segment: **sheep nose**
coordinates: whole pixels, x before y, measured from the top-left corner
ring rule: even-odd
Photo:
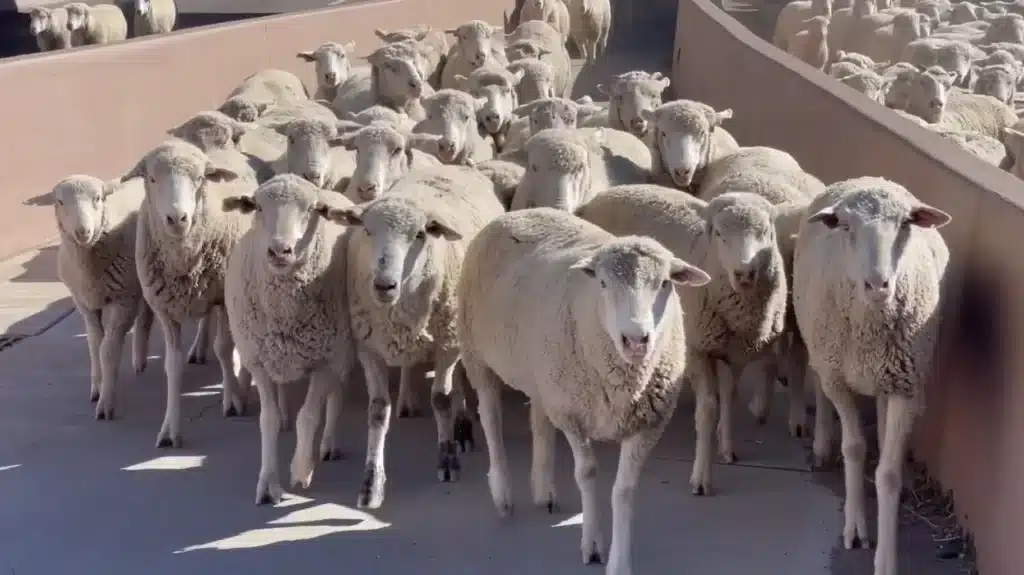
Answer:
[[[438,142],[438,148],[442,153],[450,155],[454,155],[455,151],[455,144],[453,140],[443,139]]]
[[[478,51],[473,55],[472,59],[472,63],[477,66],[479,66],[483,64],[486,58],[486,54],[482,51]]]
[[[733,275],[736,285],[743,287],[749,286],[754,282],[755,276],[755,270],[751,269],[750,270],[738,271],[734,271]]]
[[[620,337],[623,349],[632,354],[641,356],[646,354],[650,340],[650,332],[645,332],[639,335],[622,333]]]
[[[293,247],[280,245],[276,245],[268,248],[268,256],[276,258],[280,258],[285,256],[289,256],[293,255],[294,251]]]
[[[377,194],[378,187],[375,183],[371,182],[367,182],[358,186],[358,193],[362,199],[368,201],[376,198]]]
[[[930,104],[929,104],[932,109],[939,109],[942,107],[942,103],[940,100],[934,99],[935,100],[931,100]]]
[[[637,133],[641,133],[646,131],[647,127],[647,122],[642,118],[633,118],[630,124],[633,131]]]
[[[393,295],[397,289],[397,282],[390,280],[373,280],[373,289],[380,295],[389,296]]]
[[[337,74],[333,72],[326,72],[324,75],[326,82],[332,85],[336,83],[337,79]]]
[[[409,86],[410,90],[414,95],[418,95],[422,88],[422,82],[417,79],[409,79]]]
[[[688,181],[690,177],[692,171],[687,168],[677,168],[672,170],[673,178],[678,181]]]
[[[76,227],[74,233],[77,239],[81,241],[82,240],[88,239],[89,235],[88,229],[84,227]]]
[[[183,225],[188,223],[189,217],[186,213],[179,216],[166,215],[166,221],[169,226]]]
[[[494,130],[498,129],[501,124],[501,120],[498,114],[494,113],[488,113],[484,115],[483,120],[485,124],[489,129]]]
[[[864,288],[866,292],[885,292],[889,290],[890,286],[890,282],[888,278],[878,277],[880,278],[874,278],[864,281]]]

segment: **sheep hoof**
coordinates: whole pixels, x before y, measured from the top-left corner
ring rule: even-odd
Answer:
[[[193,364],[202,365],[206,364],[206,360],[205,356],[197,355],[189,354],[187,361],[188,364]]]
[[[805,428],[804,424],[796,424],[792,425],[790,431],[792,436],[796,438],[808,437],[810,435]]]
[[[557,502],[553,498],[546,503],[546,508],[549,514],[554,514],[559,512],[559,507]]]
[[[847,541],[846,547],[848,550],[857,549],[864,549],[866,550],[874,548],[874,543],[870,539],[864,538],[858,536],[854,536]]]
[[[584,565],[597,565],[602,564],[602,558],[600,552],[596,550],[584,550]]]
[[[707,496],[711,496],[711,491],[710,487],[702,484],[699,484],[692,487],[692,493],[694,496],[698,496],[702,497]]]
[[[363,483],[357,501],[357,508],[364,508],[375,509],[380,507],[384,498],[384,491],[385,475],[384,471],[373,466],[370,466],[365,469]]]
[[[98,389],[95,389],[90,391],[90,403],[94,403],[98,402],[100,395]]]
[[[344,454],[341,449],[337,448],[331,448],[322,451],[321,456],[322,461],[334,461],[341,460],[345,458]]]
[[[760,415],[756,417],[756,421],[757,425],[762,426],[766,425],[767,421],[767,416],[763,415]]]
[[[288,418],[281,418],[280,429],[281,432],[289,432],[293,430],[294,426],[292,421]]]
[[[464,453],[475,450],[475,443],[473,435],[473,425],[471,420],[465,416],[457,416],[454,423],[454,440],[458,447],[459,453]]]
[[[114,421],[114,410],[112,406],[108,406],[98,405],[95,414],[95,419],[98,421]]]
[[[178,448],[182,447],[183,442],[180,436],[174,436],[173,438],[170,436],[163,435],[158,438],[156,446],[158,448],[170,448],[168,447]]]
[[[456,452],[456,448],[453,441],[443,441],[439,445],[438,479],[442,482],[455,482],[459,480],[461,469],[461,465]]]
[[[223,414],[225,418],[236,417],[240,415],[237,410],[233,404],[230,404],[224,409]]]
[[[411,406],[405,405],[407,406],[401,406],[398,411],[397,417],[402,419],[409,418],[419,418],[422,414],[419,409]]]
[[[722,459],[724,463],[729,464],[736,463],[738,459],[734,451],[726,452],[721,454]]]
[[[818,472],[831,470],[833,466],[833,462],[829,458],[825,456],[811,455],[809,463],[810,470],[814,472]]]

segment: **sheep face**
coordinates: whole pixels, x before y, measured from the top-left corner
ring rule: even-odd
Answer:
[[[465,61],[469,63],[473,68],[480,68],[490,61],[494,60],[493,50],[502,50],[503,36],[500,35],[501,29],[480,21],[471,21],[452,30],[447,30],[446,33],[452,34],[456,39],[455,49]]]
[[[84,29],[88,27],[89,13],[89,6],[84,3],[77,2],[66,5],[65,8],[68,14],[67,25],[67,29],[72,32]]]
[[[954,82],[963,87],[968,87],[970,82],[970,75],[972,71],[972,59],[969,49],[965,46],[959,45],[956,43],[952,43],[939,48],[936,53],[936,64],[954,75]]]
[[[328,213],[329,207],[321,201],[320,190],[312,184],[293,174],[282,174],[270,179],[258,188],[252,196],[243,195],[224,198],[223,211],[236,211],[246,214],[254,213],[252,232],[257,239],[258,250],[255,255],[263,254],[268,270],[274,275],[291,275],[309,259],[310,249],[324,218]]]
[[[324,43],[312,52],[299,52],[297,57],[307,62],[314,63],[319,88],[335,88],[346,81],[350,75],[352,66],[348,56],[355,47],[354,41],[343,44],[332,42]]]
[[[486,101],[481,98],[474,98],[468,94],[458,90],[444,89],[422,100],[426,118],[415,127],[414,131],[418,133],[434,134],[440,136],[437,143],[438,157],[443,163],[455,163],[462,157],[473,135],[477,130],[477,113],[484,105]]]
[[[544,130],[532,137],[526,143],[527,159],[527,167],[519,184],[517,195],[521,193],[523,197],[530,198],[530,203],[522,208],[547,207],[573,212],[589,194],[591,184],[590,177],[590,147],[591,143],[572,133],[549,130]],[[603,130],[599,137],[603,138]]]
[[[993,65],[984,67],[977,71],[977,78],[974,89],[974,93],[991,96],[1004,103],[1011,105],[1016,94],[1016,87],[1019,76],[1018,70],[1005,65]]]
[[[843,258],[848,279],[863,302],[870,306],[885,306],[891,301],[904,261],[906,246],[917,228],[938,228],[948,223],[951,217],[941,210],[922,203],[909,203],[906,198],[884,188],[864,187],[845,196],[838,202],[810,216],[807,222],[820,222],[840,236],[841,253],[836,256]]]
[[[350,225],[361,226],[367,239],[372,245],[372,269],[370,291],[377,302],[389,306],[396,304],[404,291],[414,291],[432,281],[436,271],[426,264],[434,242],[457,241],[463,236],[448,222],[434,214],[428,214],[405,198],[386,195],[371,203],[360,205],[338,211],[338,216]]]
[[[318,187],[325,187],[331,168],[331,147],[340,143],[336,141],[338,129],[336,124],[308,118],[297,118],[276,126],[275,130],[287,137],[286,163],[288,172],[299,175]]]
[[[477,119],[489,134],[499,134],[513,118],[513,111],[518,105],[518,100],[515,88],[523,78],[524,72],[511,73],[503,69],[478,69],[472,73],[468,79],[469,92],[473,97],[484,100],[477,112]]]
[[[577,127],[580,106],[575,102],[561,98],[546,98],[531,102],[516,109],[513,113],[518,116],[529,116],[530,134],[535,134],[546,129],[572,129]]]
[[[609,97],[609,118],[611,127],[630,132],[642,139],[647,133],[649,125],[643,114],[655,109],[662,104],[662,93],[670,84],[670,80],[660,73],[650,74],[639,70],[618,75],[610,86],[598,85],[598,90]]]
[[[571,272],[582,272],[596,284],[602,304],[597,311],[607,336],[622,359],[629,364],[644,364],[659,347],[660,339],[666,325],[681,313],[675,291],[677,285],[699,286],[709,282],[709,276],[703,271],[675,257],[662,245],[650,238],[633,236],[613,239],[570,267]]]
[[[1019,179],[1024,179],[1024,133],[1009,127],[1002,128],[1002,140],[1006,148],[1007,154],[1013,161],[1008,171]]]
[[[539,99],[555,97],[554,80],[554,70],[547,62],[526,59],[513,62],[508,66],[508,70],[515,74],[523,73],[523,77],[516,86],[517,100],[521,103],[528,103]]]
[[[235,120],[220,112],[214,111],[201,112],[175,128],[168,130],[167,134],[189,142],[198,147],[205,152],[215,149],[232,149],[251,126]]]
[[[150,0],[135,0],[135,9],[139,15],[144,15],[148,14],[151,8],[151,4]]]
[[[718,261],[733,291],[742,292],[757,289],[765,280],[770,279],[771,267],[778,263],[776,257],[778,253],[772,207],[766,199],[755,194],[744,192],[728,192],[709,202],[705,214],[708,238]]]
[[[275,101],[267,100],[254,101],[242,96],[235,96],[228,99],[217,109],[229,117],[239,121],[249,123],[254,122],[268,110],[275,105]]]
[[[520,22],[524,22],[534,20],[547,21],[550,16],[554,11],[555,8],[552,2],[562,0],[527,0],[523,5],[520,18]]]
[[[916,74],[913,82],[910,87],[910,94],[906,111],[919,117],[930,123],[936,123],[941,120],[948,98],[948,91],[954,82],[955,76],[935,65],[922,72]]]
[[[422,70],[426,67],[421,57],[410,45],[402,43],[386,45],[369,56],[367,60],[373,67],[376,75],[377,87],[379,93],[394,101],[401,101],[418,98],[423,95],[425,81]]]
[[[907,111],[910,105],[911,94],[913,93],[918,74],[916,70],[905,69],[893,74],[887,74],[887,80],[886,89],[884,95],[884,103],[888,108]]]
[[[51,28],[51,22],[52,14],[50,10],[44,7],[34,7],[30,12],[30,21],[29,26],[30,32],[33,36],[37,36]]]
[[[684,100],[679,100],[660,106],[652,111],[644,111],[644,119],[655,127],[654,145],[663,171],[669,175],[676,186],[683,188],[690,186],[697,172],[705,168],[711,154],[712,132],[721,122],[732,117],[732,110],[728,109],[718,112],[706,104]]]
[[[539,59],[550,52],[543,47],[539,42],[528,39],[522,39],[509,44],[505,49],[506,56],[509,61],[513,61],[523,59]]]
[[[96,177],[76,175],[60,180],[53,190],[55,215],[59,229],[80,246],[86,247],[94,245],[102,235],[104,224],[105,200],[117,188],[112,184],[108,184]]]
[[[413,158],[413,152],[406,137],[392,127],[382,124],[366,126],[354,133],[347,134],[338,139],[347,149],[356,151],[356,168],[350,180],[345,196],[362,201],[371,201],[389,189],[394,182],[410,171]]]

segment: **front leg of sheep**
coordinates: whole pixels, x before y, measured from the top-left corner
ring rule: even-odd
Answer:
[[[145,301],[140,301],[132,330],[133,346],[132,359],[133,357],[133,367],[136,374],[144,372],[148,363],[148,348],[154,317],[153,311]]]
[[[216,332],[214,343],[214,350],[222,371],[222,408],[224,417],[231,417],[244,415],[246,406],[240,391],[241,385],[238,378],[240,363],[235,353],[235,347],[225,308],[218,306],[212,311],[210,319],[215,322]]]
[[[817,374],[812,368],[808,368],[807,374],[809,375],[813,387],[815,403],[815,425],[812,452],[812,460],[811,467],[813,471],[819,471],[827,469],[833,461],[833,451],[835,430],[836,426],[834,420],[835,416],[834,407],[824,392],[820,379]]]
[[[180,429],[181,421],[181,390],[185,359],[182,348],[181,323],[160,312],[155,312],[163,333],[165,345],[165,369],[167,381],[167,392],[165,416],[155,445],[159,448],[182,446],[182,438]]]
[[[388,370],[384,360],[371,351],[360,349],[359,360],[364,370],[369,400],[368,407],[368,428],[367,449],[364,478],[357,501],[357,507],[375,509],[380,507],[383,501],[386,478],[384,464],[386,438],[389,427],[392,407],[388,382]]]
[[[337,443],[337,428],[343,405],[343,392],[341,386],[336,386],[332,392],[328,395],[326,403],[326,412],[324,428],[321,439],[320,452],[320,456],[322,461],[330,461],[343,459],[344,455]]]
[[[287,390],[288,384],[280,383],[276,385],[277,395],[277,404],[280,416],[281,424],[281,431],[290,431],[292,426],[288,404]]]
[[[583,564],[598,564],[602,562],[603,537],[600,531],[600,514],[598,510],[597,488],[597,461],[591,440],[571,430],[562,429],[572,451],[575,463],[574,474],[581,497],[582,509],[582,532],[581,547]],[[614,573],[609,569],[608,574]]]
[[[431,390],[431,401],[438,433],[438,479],[442,482],[451,482],[458,481],[461,471],[461,464],[458,456],[454,439],[454,421],[452,405],[453,375],[459,356],[457,351],[436,352],[433,383]]]
[[[737,459],[734,448],[733,439],[733,414],[736,402],[736,385],[744,367],[740,365],[726,364],[723,369],[720,365],[717,371],[717,383],[719,407],[719,416],[717,430],[719,454],[724,462],[729,464],[734,463]]]
[[[907,446],[918,407],[912,398],[897,396],[889,396],[884,400],[885,412],[880,414],[880,423],[884,420],[884,432],[879,463],[875,475],[878,504],[878,543],[874,560],[874,575],[897,575],[897,534],[899,519],[899,499],[902,487],[902,467],[906,456]]]
[[[275,384],[269,377],[263,369],[253,366],[250,370],[259,395],[260,405],[259,423],[261,439],[261,463],[255,499],[257,505],[275,504],[280,501],[283,493],[278,474],[278,442],[280,431],[279,411],[276,405],[276,395]]]
[[[533,498],[536,505],[546,508],[549,513],[555,513],[558,509],[554,472],[555,466],[556,429],[537,401],[530,401],[530,420],[532,439],[532,457],[531,482]]]
[[[103,338],[100,344],[101,386],[99,399],[96,407],[95,416],[97,420],[112,420],[114,416],[114,402],[115,388],[118,376],[124,341],[133,321],[134,309],[118,305],[109,305],[104,308],[101,315],[103,324]]]
[[[801,342],[792,342],[787,346],[783,366],[788,384],[789,416],[789,430],[791,435],[797,438],[806,437],[810,435],[807,423],[807,412],[806,389],[807,373],[809,369],[806,346]]]
[[[401,368],[400,377],[400,382],[398,396],[398,418],[416,418],[422,416],[417,398],[416,388],[417,382],[423,377],[422,366],[418,365]]]
[[[842,429],[842,445],[845,491],[843,540],[845,548],[870,547],[867,529],[864,470],[866,451],[866,444],[855,397],[839,373],[821,374],[824,393],[833,404],[839,416]]]
[[[75,301],[78,310],[85,324],[87,342],[90,359],[90,402],[96,403],[99,399],[102,382],[102,376],[100,352],[100,347],[103,337],[103,329],[100,312],[90,310]]]
[[[325,369],[321,369],[311,373],[309,386],[305,400],[296,418],[296,445],[291,465],[291,484],[296,487],[308,488],[311,483],[315,465],[314,452],[314,446],[315,434],[319,427],[325,403],[332,392],[335,381],[333,373]],[[279,398],[285,393],[285,385],[277,384]]]
[[[612,538],[608,558],[606,575],[631,575],[631,551],[632,529],[635,506],[635,497],[641,472],[652,451],[662,436],[665,426],[661,425],[654,429],[645,430],[630,437],[622,442],[616,476],[612,489]]]
[[[695,421],[696,440],[695,457],[690,482],[693,495],[702,496],[711,495],[711,475],[713,451],[713,442],[717,404],[715,393],[715,360],[707,355],[695,354],[689,364],[690,378],[693,383],[696,398]]]
[[[774,392],[774,380],[767,376],[768,369],[767,364],[774,361],[784,353],[781,342],[776,342],[775,347],[776,357],[764,357],[748,365],[753,373],[755,381],[753,395],[747,408],[755,418],[757,425],[765,425],[769,416],[771,400]]]
[[[206,356],[211,327],[209,317],[205,316],[199,319],[197,326],[197,333],[189,350],[188,355],[187,362],[191,364],[205,364],[207,360]]]

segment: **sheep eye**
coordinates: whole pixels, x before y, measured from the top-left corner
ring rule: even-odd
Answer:
[[[156,184],[155,183],[155,177],[150,176],[148,179],[150,183]]]
[[[606,288],[607,286],[605,280],[600,280],[600,285],[602,288]]]
[[[63,201],[61,200],[57,200],[56,202],[58,206],[63,206]]]
[[[538,170],[538,169],[537,165],[533,164],[535,165],[531,165],[531,169],[533,172],[537,172]]]
[[[669,280],[663,280],[661,286],[662,289],[668,289],[671,285],[671,281]]]
[[[403,148],[397,147],[392,150],[392,155],[396,156],[400,154]]]
[[[421,240],[425,239],[426,235],[425,231],[420,230],[422,231],[417,232],[416,236],[415,237],[416,239]]]

